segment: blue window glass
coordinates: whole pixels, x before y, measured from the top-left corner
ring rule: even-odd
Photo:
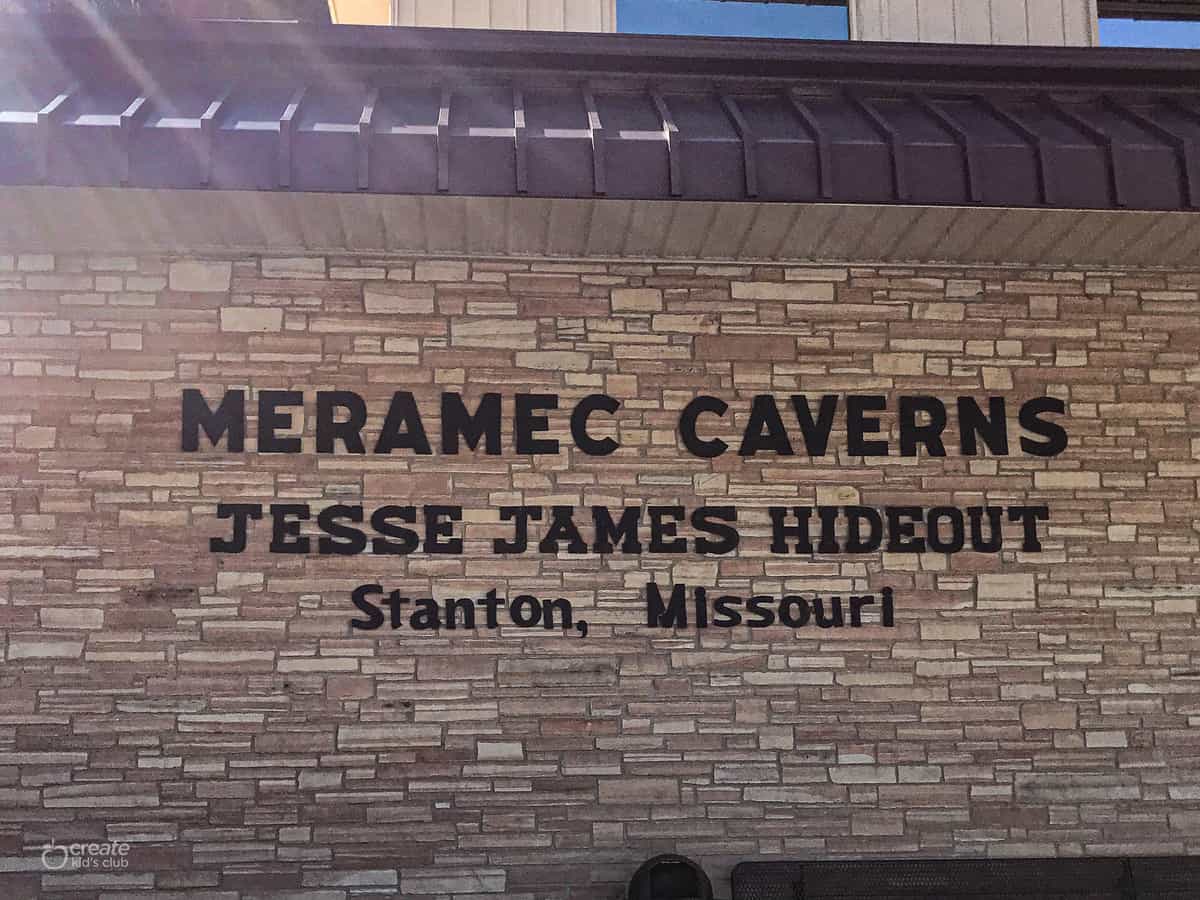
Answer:
[[[1173,21],[1148,19],[1102,18],[1100,22],[1100,43],[1105,46],[1113,46],[1200,49],[1200,21]]]
[[[849,35],[848,9],[844,3],[814,4],[791,2],[745,2],[741,0],[617,0],[617,30],[627,33],[847,40]]]

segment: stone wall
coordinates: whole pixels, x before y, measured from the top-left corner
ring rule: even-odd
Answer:
[[[0,651],[0,894],[175,896],[189,888],[221,900],[274,895],[342,900],[363,890],[414,897],[615,898],[638,863],[658,851],[698,856],[721,883],[734,862],[759,856],[1200,853],[1199,506],[1200,273],[744,267],[374,258],[80,258],[19,255],[0,257]],[[608,394],[620,400],[617,454],[371,456],[313,454],[311,408],[300,455],[180,451],[182,388],[351,390],[378,404],[400,389],[433,399],[442,391]],[[757,393],[1060,396],[1072,443],[1061,456],[854,459],[845,455],[699,459],[681,452],[674,426],[680,407],[702,392],[731,402],[730,437]],[[764,507],[815,502],[930,505],[1033,502],[1050,507],[1041,553],[771,555]],[[354,557],[269,554],[260,530],[244,555],[210,554],[207,540],[229,530],[213,513],[220,502],[460,503],[466,510],[464,556]],[[492,555],[498,505],[737,504],[745,541],[735,556]],[[648,630],[642,591],[649,580],[719,586],[732,593],[896,591],[895,628]],[[374,579],[417,595],[467,596],[490,588],[568,598],[591,625],[588,637],[512,627],[476,632],[351,631],[350,591]],[[45,841],[128,841],[128,869],[48,873],[40,860]]]

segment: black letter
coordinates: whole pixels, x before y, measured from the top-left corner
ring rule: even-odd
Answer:
[[[587,432],[587,420],[594,411],[602,411],[613,415],[619,408],[620,403],[608,395],[594,394],[583,398],[572,413],[571,420],[571,429],[573,441],[585,454],[593,456],[609,456],[618,449],[619,445],[613,438],[594,439]]]
[[[739,545],[740,537],[736,528],[726,523],[737,521],[737,512],[733,506],[715,507],[705,506],[695,510],[691,517],[691,525],[698,531],[717,536],[720,540],[711,540],[705,537],[697,537],[695,541],[695,551],[700,554],[722,555],[733,552]]]
[[[684,539],[675,537],[676,533],[676,522],[684,519],[685,511],[683,507],[648,507],[651,524],[651,534],[649,546],[649,553],[685,553],[687,544]],[[663,521],[668,517],[676,521]],[[673,538],[673,540],[663,540],[666,538]]]
[[[199,429],[203,429],[210,442],[215,446],[228,431],[227,453],[244,452],[245,416],[244,391],[238,390],[226,391],[217,410],[212,411],[199,390],[189,388],[182,391],[182,426],[181,447],[183,452],[196,452],[199,447]]]
[[[318,552],[323,555],[338,555],[351,556],[363,553],[367,544],[367,537],[361,530],[344,525],[338,520],[345,519],[357,523],[362,523],[364,514],[362,505],[354,506],[338,504],[324,508],[318,515],[318,525],[330,537],[322,536],[318,542]]]
[[[306,554],[310,550],[310,538],[300,536],[300,522],[310,518],[310,507],[304,504],[275,504],[270,508],[273,519],[273,527],[272,540],[269,547],[270,553],[289,554]],[[288,519],[294,517],[294,522]]]
[[[614,553],[614,542],[619,542],[622,554],[642,554],[642,548],[638,536],[641,507],[628,507],[623,509],[619,523],[614,523],[611,512],[607,507],[593,506],[592,510],[595,533],[594,552],[601,554]]]
[[[260,520],[263,514],[261,504],[237,504],[217,503],[217,518],[232,518],[233,522],[232,537],[228,540],[212,538],[209,543],[211,553],[242,553],[246,549],[248,524],[249,519]]]
[[[442,437],[442,449],[445,454],[458,454],[460,434],[470,450],[477,450],[480,440],[486,435],[485,447],[487,455],[500,455],[502,451],[501,444],[501,395],[497,393],[484,393],[474,416],[468,412],[459,393],[443,393],[441,399]]]
[[[947,424],[946,406],[934,396],[901,396],[900,401],[899,422],[901,455],[907,457],[917,457],[917,443],[924,444],[928,455],[932,457],[946,457],[946,452],[941,436]],[[916,416],[919,411],[928,414],[930,421],[928,425],[917,425]]]
[[[697,436],[696,427],[697,420],[701,414],[712,413],[723,417],[728,410],[728,405],[720,399],[709,396],[700,396],[692,400],[682,412],[679,421],[679,431],[686,449],[696,457],[709,459],[721,456],[727,449],[728,445],[722,439],[703,440]]]
[[[411,392],[395,392],[392,399],[385,421],[374,450],[375,454],[388,454],[397,449],[411,449],[419,455],[431,455],[432,451],[421,418],[417,405]],[[400,430],[402,426],[406,427],[404,431]]]
[[[680,584],[673,585],[669,606],[665,605],[657,582],[647,583],[647,627],[657,628],[687,627],[686,592],[686,585]]]
[[[770,395],[757,395],[753,400],[749,422],[744,431],[742,443],[738,452],[740,456],[751,457],[761,450],[771,450],[781,456],[790,456],[794,455],[774,397]],[[764,426],[767,433],[763,434]]]
[[[1009,451],[1005,405],[1005,399],[1001,397],[989,397],[989,413],[986,418],[974,397],[958,397],[957,403],[960,426],[960,444],[962,454],[968,456],[978,456],[977,436],[982,438],[991,453],[998,455],[1008,455]]]
[[[542,517],[542,511],[540,507],[523,506],[501,506],[500,511],[500,517],[502,521],[515,520],[515,534],[512,542],[498,538],[493,541],[493,553],[498,554],[520,554],[526,552],[528,545],[528,523],[531,519],[535,521],[540,521]]]
[[[1042,547],[1037,534],[1037,521],[1049,519],[1049,510],[1047,506],[1018,506],[1009,508],[1008,517],[1010,522],[1022,521],[1024,531],[1022,551],[1027,552],[1040,552]]]
[[[888,532],[887,552],[900,553],[924,553],[926,548],[925,538],[915,538],[915,527],[912,519],[920,517],[922,513],[921,507],[887,507],[886,512]]]
[[[533,437],[534,433],[548,431],[548,420],[546,416],[534,415],[538,410],[558,409],[558,395],[518,394],[516,398],[515,437],[516,452],[523,455],[554,454],[559,453],[559,442],[555,439],[537,439]]]
[[[432,505],[425,507],[426,536],[425,543],[425,552],[432,555],[457,555],[463,553],[463,542],[461,538],[456,538],[443,542],[438,539],[442,537],[449,537],[453,535],[453,522],[462,520],[462,506],[448,506]]]
[[[365,620],[359,619],[351,619],[351,628],[363,630],[375,630],[381,627],[385,620],[382,611],[366,598],[372,594],[383,594],[383,587],[378,584],[370,584],[358,587],[352,594],[352,601],[357,608],[369,617]]]
[[[854,456],[888,456],[888,445],[886,441],[865,441],[865,434],[874,434],[880,432],[880,419],[872,417],[868,418],[864,414],[869,411],[886,411],[886,400],[883,396],[873,395],[852,395],[846,398],[847,412],[848,454]]]
[[[297,437],[278,438],[275,431],[290,429],[293,424],[293,418],[290,412],[279,413],[278,406],[302,406],[304,401],[303,392],[291,391],[261,390],[258,397],[258,452],[263,453],[278,453],[293,454],[301,452],[301,439]]]
[[[372,552],[377,555],[406,555],[415,551],[419,545],[419,537],[415,531],[392,523],[392,519],[412,523],[416,522],[416,512],[413,506],[403,507],[390,505],[378,508],[371,517],[371,525],[374,530],[385,537],[375,538],[372,542]],[[395,538],[400,542],[386,540],[383,538]]]
[[[1047,439],[1045,442],[1036,442],[1023,437],[1020,441],[1022,449],[1027,453],[1041,457],[1051,457],[1059,455],[1068,447],[1068,436],[1066,430],[1058,424],[1040,419],[1040,415],[1047,413],[1064,414],[1065,406],[1062,400],[1050,397],[1042,397],[1029,401],[1022,406],[1019,415],[1020,423],[1024,429]]]
[[[317,391],[316,453],[335,453],[334,446],[335,440],[342,440],[349,454],[366,454],[360,431],[366,425],[367,413],[365,403],[358,394],[348,391]],[[344,422],[334,421],[334,410],[339,407],[349,411],[349,419]]]
[[[791,402],[798,419],[805,442],[807,454],[811,457],[818,457],[826,455],[838,399],[837,395],[824,395],[821,399],[818,419],[814,422],[807,395],[792,395]]]

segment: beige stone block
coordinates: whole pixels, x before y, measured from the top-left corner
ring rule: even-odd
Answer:
[[[519,761],[524,759],[524,746],[519,742],[489,741],[480,740],[477,745],[477,758],[481,761]]]
[[[920,622],[920,635],[922,640],[935,641],[980,640],[980,627],[977,622],[956,620],[928,620]]]
[[[656,289],[638,289],[622,288],[612,290],[612,307],[614,313],[627,312],[655,312],[663,309],[663,296],[661,291]]]
[[[1052,702],[1030,702],[1021,705],[1021,722],[1026,729],[1035,730],[1074,730],[1077,725],[1077,716],[1078,710],[1076,704]]]
[[[466,261],[446,260],[428,260],[415,263],[414,280],[419,282],[426,281],[467,281],[469,277],[469,265]]]
[[[20,429],[16,434],[15,445],[18,450],[54,449],[56,443],[57,428],[47,426],[30,426]]]
[[[366,312],[370,314],[433,314],[435,310],[435,290],[432,285],[389,282],[367,283],[364,287],[364,304]]]
[[[262,275],[267,278],[312,279],[324,279],[326,275],[326,260],[322,257],[286,257],[282,258],[263,258],[261,262]]]
[[[979,600],[1036,600],[1036,579],[1033,574],[1021,573],[997,573],[995,574],[982,574],[977,577],[977,596]]]
[[[487,319],[455,319],[452,324],[452,344],[459,347],[492,348],[531,350],[536,347],[536,322],[531,320]]]
[[[224,307],[220,309],[221,330],[229,332],[260,333],[278,332],[282,330],[283,318],[283,310],[278,308],[232,307]]]
[[[925,373],[925,355],[920,353],[880,353],[874,355],[874,371],[880,374],[897,375],[920,375]]]
[[[673,803],[679,803],[679,783],[673,778],[668,778],[633,776],[623,776],[619,778],[603,778],[598,781],[599,802],[603,804],[635,804],[639,805]]]
[[[232,266],[231,262],[187,260],[170,263],[168,279],[169,286],[172,291],[199,293],[221,293],[228,292],[231,284]]]
[[[653,316],[652,323],[652,329],[656,332],[695,334],[714,334],[718,332],[719,320],[716,315],[702,314],[658,314]]]
[[[732,299],[739,300],[770,301],[775,300],[831,303],[835,298],[835,288],[833,284],[794,282],[734,282],[731,286]]]
[[[185,510],[150,510],[124,509],[119,512],[118,523],[120,527],[184,528],[189,525],[189,513]]]
[[[84,641],[40,638],[28,638],[16,636],[9,638],[8,644],[7,659],[11,661],[25,659],[74,659],[79,657],[83,651]]]
[[[39,612],[39,620],[42,627],[54,629],[98,629],[103,627],[104,614],[102,609],[67,606],[48,607],[42,608]]]
[[[1034,483],[1036,488],[1047,490],[1076,490],[1097,489],[1101,487],[1100,473],[1091,471],[1039,471],[1034,473]]]
[[[533,351],[529,352],[517,352],[516,357],[516,368],[521,368],[548,371],[587,371],[590,364],[590,354],[577,351]]]
[[[1165,512],[1161,501],[1113,501],[1110,505],[1112,521],[1116,524],[1156,524],[1165,522]]]

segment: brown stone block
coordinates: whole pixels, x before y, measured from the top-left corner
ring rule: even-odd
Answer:
[[[695,354],[698,359],[727,360],[756,360],[789,361],[796,359],[796,343],[794,338],[784,335],[763,334],[759,335],[733,334],[700,335],[695,338]]]

